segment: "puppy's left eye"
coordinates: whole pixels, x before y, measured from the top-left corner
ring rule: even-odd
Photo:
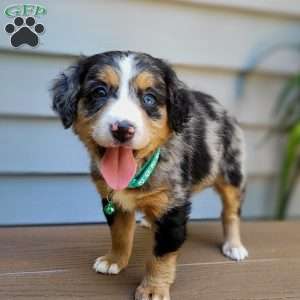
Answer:
[[[154,106],[156,103],[156,97],[152,94],[148,94],[150,93],[146,94],[143,97],[143,103],[147,106]]]
[[[108,97],[108,89],[104,86],[101,86],[97,87],[94,91],[93,89],[92,96],[96,98],[104,99]]]

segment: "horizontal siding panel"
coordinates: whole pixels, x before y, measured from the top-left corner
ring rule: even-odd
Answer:
[[[74,176],[24,176],[0,176],[0,203],[2,208],[0,211],[0,225],[25,224],[79,223],[103,222],[104,218],[101,208],[100,199],[88,175]],[[271,217],[274,210],[275,198],[274,200],[275,190],[274,179],[270,178],[249,178],[247,196],[244,204],[243,217]],[[207,189],[201,193],[194,196],[193,203],[192,218],[217,218],[220,216],[221,206],[218,196],[211,189]]]
[[[56,119],[38,119],[34,120],[26,119],[0,119],[0,172],[29,172],[62,173],[66,172],[79,173],[87,173],[89,168],[89,161],[83,145],[79,141],[76,136],[72,134],[71,130],[64,130],[60,122]]]
[[[73,63],[73,59],[65,57],[13,54],[15,53],[0,53],[0,59],[2,68],[0,70],[1,90],[0,105],[0,115],[54,116],[51,106],[51,101],[49,91],[48,91],[52,81],[62,70]],[[274,117],[272,114],[272,108],[279,92],[285,80],[285,77],[281,77],[262,75],[254,75],[250,77],[246,83],[245,89],[245,93],[242,98],[238,99],[235,94],[237,87],[237,73],[228,71],[213,70],[197,68],[191,68],[180,66],[174,66],[180,78],[192,88],[199,89],[214,96],[224,104],[238,119],[241,123],[271,126],[274,122]],[[18,82],[17,88],[12,88],[12,82]],[[26,70],[26,76],[24,76],[24,70]]]
[[[250,0],[252,1],[246,0],[175,0],[176,1],[184,4],[189,3],[194,4],[205,5],[210,6],[216,8],[220,8],[222,7],[232,9],[238,9],[243,10],[247,12],[259,12],[271,14],[277,14],[289,16],[294,17],[300,17],[300,4],[298,0],[269,0],[265,1],[259,0]],[[170,0],[170,1],[174,1],[174,0]]]
[[[0,176],[0,202],[1,206],[0,215],[0,225],[23,224],[79,223],[90,222],[99,222],[104,220],[101,210],[100,200],[94,187],[89,180],[89,176],[83,176]]]
[[[198,89],[204,92],[212,95],[217,99],[229,110],[231,114],[235,115],[239,122],[248,125],[253,124],[265,127],[273,126],[275,121],[273,110],[275,104],[277,100],[278,95],[287,79],[284,77],[280,77],[254,74],[248,77],[246,82],[245,82],[243,94],[238,96],[237,94],[237,90],[240,86],[237,79],[239,75],[235,72],[225,71],[214,71],[206,69],[196,69],[191,68],[177,67],[176,69],[181,79],[188,84],[191,88]]]
[[[175,64],[182,64],[202,66],[210,66],[234,69],[240,69],[244,64],[251,51],[255,48],[259,49],[261,45],[283,40],[296,41],[300,31],[300,24],[298,20],[253,14],[244,14],[234,11],[186,5],[180,5],[174,2],[156,1],[141,1],[133,0],[129,1],[119,0],[111,1],[99,0],[89,1],[88,5],[82,1],[76,0],[71,2],[67,1],[42,1],[48,9],[48,15],[42,18],[46,28],[46,32],[41,38],[40,47],[31,51],[49,53],[60,53],[72,55],[91,54],[113,49],[128,49],[147,52],[169,60]],[[299,68],[294,55],[284,53],[276,55],[264,65],[264,69],[279,72],[290,72]],[[11,49],[7,37],[3,31],[0,43],[0,49]],[[4,28],[8,20],[4,18],[0,18],[0,27]],[[12,2],[6,0],[1,2],[1,9]],[[66,29],[66,18],[69,22]]]
[[[54,78],[69,65],[74,61],[71,58],[50,56],[41,56],[32,54],[26,55],[14,54],[13,52],[3,53],[0,52],[0,61],[1,65],[0,72],[1,87],[0,108],[0,114],[28,115],[45,116],[55,116],[51,109],[51,103],[49,93],[49,89]]]
[[[22,119],[0,119],[0,173],[20,172],[31,173],[39,172],[44,173],[88,173],[89,160],[83,145],[79,142],[78,138],[72,134],[71,130],[64,130],[58,119]],[[273,174],[277,171],[278,165],[278,151],[280,143],[280,139],[274,138],[267,140],[265,144],[261,145],[263,138],[266,134],[266,130],[257,130],[245,129],[248,157],[248,169],[250,174]]]

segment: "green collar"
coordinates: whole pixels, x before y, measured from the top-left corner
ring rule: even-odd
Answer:
[[[128,188],[136,188],[140,187],[146,183],[153,172],[158,162],[158,161],[160,154],[160,149],[159,147],[145,163],[135,175],[131,180],[128,185]]]

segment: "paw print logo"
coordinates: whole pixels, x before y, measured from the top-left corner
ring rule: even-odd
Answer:
[[[26,44],[32,47],[34,47],[38,45],[39,41],[39,35],[43,33],[45,29],[43,24],[38,23],[37,25],[36,22],[34,18],[32,17],[27,17],[25,21],[25,23],[23,17],[16,17],[14,20],[14,24],[10,23],[6,25],[5,30],[8,34],[11,34],[10,40],[13,47],[18,47],[24,44]]]

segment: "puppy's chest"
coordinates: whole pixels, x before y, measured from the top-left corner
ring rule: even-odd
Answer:
[[[166,184],[162,184],[154,186],[149,184],[148,183],[145,187],[137,189],[128,189],[120,191],[115,191],[113,197],[113,201],[120,207],[124,210],[128,211],[132,211],[137,209],[141,211],[150,217],[159,217],[168,206],[170,201],[169,192],[169,188]]]
[[[144,185],[138,188],[129,188],[117,191],[113,191],[112,196],[113,202],[124,211],[130,211],[139,210],[151,217],[155,218],[161,215],[165,209],[172,204],[172,197],[170,197],[171,192],[170,177],[170,168],[167,167],[165,163],[159,163],[153,173]],[[95,182],[102,196],[105,197],[111,193],[111,190],[99,173]]]

